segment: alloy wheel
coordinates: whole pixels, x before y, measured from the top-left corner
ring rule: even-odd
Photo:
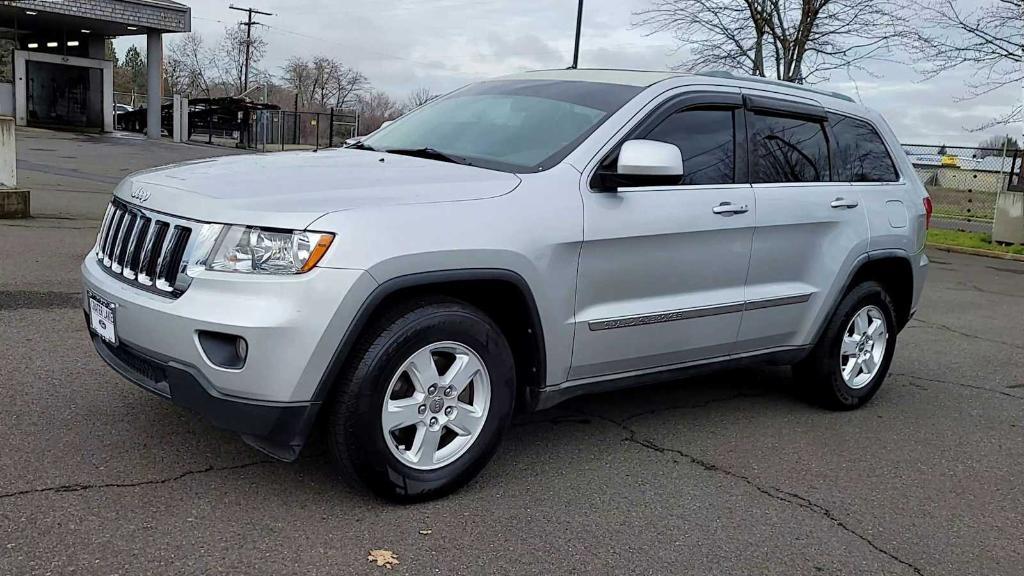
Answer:
[[[385,399],[381,418],[382,430],[390,452],[405,465],[422,470],[432,470],[445,466],[462,456],[478,438],[486,421],[491,395],[490,379],[486,367],[478,354],[466,345],[451,341],[435,343],[422,348],[405,361],[391,380]]]
[[[851,320],[844,333],[840,354],[840,369],[846,385],[853,389],[863,388],[873,379],[885,357],[888,334],[885,317],[877,306],[869,305],[858,311]]]

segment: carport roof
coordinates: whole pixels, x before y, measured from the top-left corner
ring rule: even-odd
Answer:
[[[109,37],[143,34],[149,31],[164,32],[186,32],[191,30],[191,14],[189,6],[170,0],[77,0],[73,2],[55,2],[51,0],[18,0],[0,5],[0,21],[14,21],[19,31],[88,30],[92,33]]]

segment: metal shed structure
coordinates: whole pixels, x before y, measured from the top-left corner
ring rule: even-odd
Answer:
[[[148,102],[160,102],[162,85],[163,33],[188,32],[191,28],[191,12],[188,6],[169,0],[10,0],[0,3],[0,114],[14,115],[18,125],[54,126],[80,129],[113,130],[113,66],[105,57],[105,39],[123,36],[147,34],[147,68]],[[150,106],[149,138],[160,138],[160,106]]]

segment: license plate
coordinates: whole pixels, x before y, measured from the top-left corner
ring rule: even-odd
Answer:
[[[115,305],[89,292],[88,296],[90,316],[90,325],[93,331],[97,333],[102,339],[114,345],[118,344],[117,343],[116,320],[115,315]]]

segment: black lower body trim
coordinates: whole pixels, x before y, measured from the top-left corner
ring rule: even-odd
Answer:
[[[598,393],[602,393],[674,380],[695,377],[726,370],[758,365],[788,366],[799,362],[812,351],[812,346],[800,346],[752,354],[729,356],[697,361],[672,367],[646,370],[621,374],[615,374],[567,383],[530,392],[528,399],[528,405],[531,410],[544,410],[577,396]]]
[[[312,428],[320,403],[297,404],[299,405],[258,403],[227,398],[213,394],[191,373],[122,343],[113,347],[95,334],[91,334],[95,348],[103,360],[122,376],[139,386],[199,414],[214,426],[239,433],[249,444],[274,457],[288,462],[296,459]]]

